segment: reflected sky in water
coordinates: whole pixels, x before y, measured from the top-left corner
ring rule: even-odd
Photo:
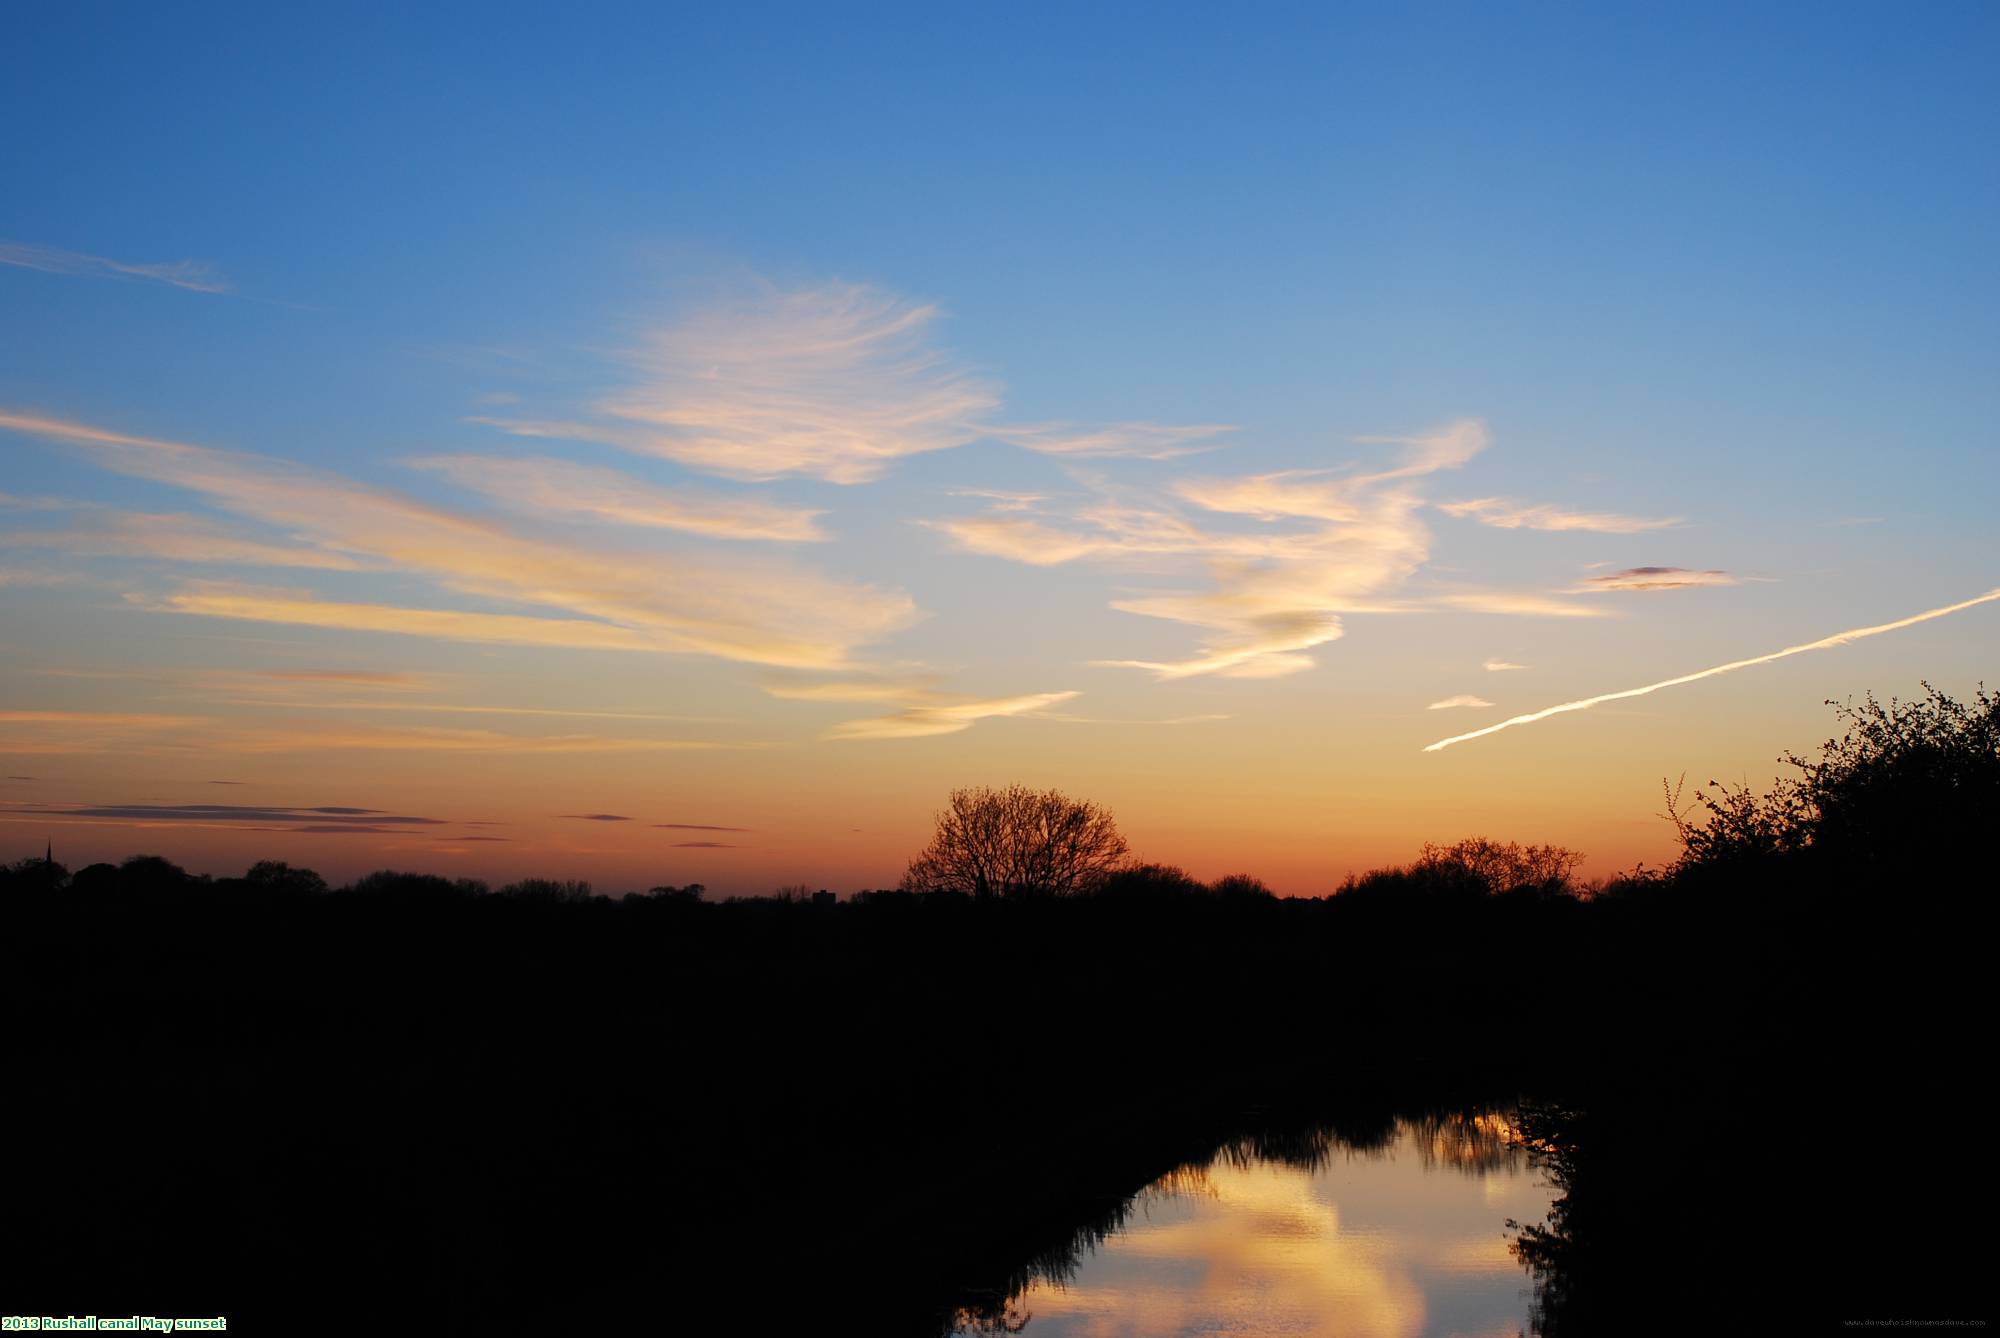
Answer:
[[[1399,1122],[1384,1145],[1363,1151],[1329,1140],[1320,1156],[1274,1160],[1243,1146],[1225,1149],[1205,1167],[1186,1168],[1162,1179],[1140,1196],[1123,1226],[1083,1259],[1069,1283],[1035,1282],[1008,1308],[1032,1338],[1178,1338],[1183,1335],[1313,1335],[1319,1338],[1412,1338],[1416,1335],[1518,1335],[1526,1326],[1531,1282],[1508,1248],[1507,1219],[1536,1223],[1545,1217],[1553,1194],[1519,1147],[1504,1116]]]

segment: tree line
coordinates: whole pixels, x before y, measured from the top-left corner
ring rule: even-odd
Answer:
[[[1573,851],[1485,840],[1435,846],[1319,898],[1273,898],[1252,878],[1205,880],[1121,853],[1060,888],[1048,876],[1089,866],[1071,854],[983,852],[984,883],[951,885],[920,850],[906,884],[827,907],[803,887],[723,906],[689,886],[614,901],[575,882],[484,884],[379,873],[336,890],[296,867],[263,863],[240,879],[199,879],[154,858],[78,870],[66,890],[20,863],[0,904],[0,939],[16,949],[0,982],[0,1032],[33,1094],[15,1105],[18,1197],[38,1207],[0,1226],[0,1285],[108,1314],[170,1305],[288,1332],[340,1332],[395,1308],[428,1332],[577,1331],[580,1316],[720,1332],[861,1322],[877,1333],[927,1335],[1147,1183],[1271,1111],[1435,1107],[1527,1094],[1579,1113],[1547,1133],[1570,1156],[1558,1215],[1520,1237],[1540,1301],[1535,1333],[1640,1333],[1721,1313],[1746,1333],[1812,1329],[1800,1316],[1957,1314],[1955,1288],[1983,1276],[1985,1168],[1905,1155],[1977,1116],[1969,1076],[1985,1046],[1991,815],[2000,809],[2000,705],[1983,691],[1964,705],[1928,692],[1919,702],[1842,706],[1846,731],[1766,793],[1709,785],[1671,809],[1691,833],[1674,865],[1595,887],[1577,882]],[[1012,825],[981,813],[981,794],[951,809],[966,832],[1114,848],[1103,827],[1032,790]],[[1740,1280],[1758,1282],[1780,1314],[1701,1308]]]
[[[1790,861],[1856,872],[1930,863],[2000,811],[2000,696],[1981,688],[1964,704],[1928,685],[1915,701],[1829,703],[1849,728],[1811,758],[1788,752],[1782,760],[1795,771],[1764,792],[1711,782],[1688,795],[1684,781],[1664,785],[1667,819],[1678,835],[1682,853],[1663,871],[1636,870],[1585,885],[1575,878],[1583,853],[1565,847],[1472,837],[1448,844],[1426,844],[1412,863],[1348,876],[1335,896],[1427,899],[1492,896],[1594,896],[1669,883],[1756,877]],[[1113,815],[1099,803],[1018,785],[956,788],[937,815],[932,840],[912,858],[895,893],[962,896],[978,900],[1099,897],[1123,901],[1212,896],[1236,900],[1272,897],[1262,880],[1241,872],[1205,882],[1175,865],[1134,860]],[[332,891],[317,872],[278,861],[260,861],[234,879],[193,875],[160,856],[138,855],[116,865],[98,862],[72,873],[48,858],[26,857],[0,870],[0,887],[24,891],[68,889],[77,893],[208,889],[221,895],[306,896]],[[608,902],[588,881],[526,878],[494,888],[480,880],[382,869],[338,890],[356,896],[449,899],[490,895],[550,905]],[[707,897],[703,884],[657,886],[626,897],[691,903]],[[830,899],[802,883],[756,899],[795,903]]]

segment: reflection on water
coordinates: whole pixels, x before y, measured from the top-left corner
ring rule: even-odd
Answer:
[[[1488,1112],[1396,1120],[1390,1128],[1359,1134],[1322,1129],[1242,1139],[1226,1145],[1204,1164],[1180,1167],[1142,1191],[1115,1220],[1083,1233],[1075,1250],[1038,1262],[1018,1293],[994,1313],[961,1316],[961,1332],[1022,1332],[1037,1338],[1163,1338],[1202,1334],[1280,1334],[1343,1338],[1408,1338],[1415,1335],[1518,1335],[1528,1323],[1530,1287],[1521,1262],[1510,1249],[1509,1220],[1533,1223],[1549,1216],[1551,1192],[1508,1113]]]

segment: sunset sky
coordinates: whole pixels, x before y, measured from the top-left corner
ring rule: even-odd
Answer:
[[[2000,9],[1945,3],[1904,7],[1183,6],[634,7],[619,13],[473,6],[416,13],[66,5],[14,17],[0,57],[0,765],[0,859],[53,848],[70,867],[147,851],[220,875],[279,857],[341,879],[374,868],[589,878],[607,892],[697,880],[722,893],[893,885],[953,785],[1050,784],[1111,807],[1139,855],[1310,895],[1433,841],[1478,834],[1580,847],[1593,875],[1672,856],[1661,778],[1763,782],[1837,728],[1823,700],[2000,681],[2000,602],[1425,751],[1502,720],[1970,602],[1999,587]]]

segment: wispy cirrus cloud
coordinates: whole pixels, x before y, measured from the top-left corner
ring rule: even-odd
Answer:
[[[1472,694],[1459,694],[1430,703],[1426,709],[1432,711],[1449,709],[1472,708],[1489,708],[1493,706],[1491,702]]]
[[[968,487],[949,489],[946,495],[979,499],[989,502],[989,509],[997,512],[1024,511],[1049,500],[1048,495],[1026,491]]]
[[[16,709],[0,711],[0,755],[69,755],[138,750],[159,740],[163,736],[202,722],[202,717],[159,713]]]
[[[711,824],[672,822],[674,823],[655,823],[650,825],[657,829],[746,833],[752,829],[742,827]]]
[[[1129,422],[1090,427],[1062,424],[1000,425],[987,428],[984,435],[1042,454],[1079,458],[1123,458],[1160,461],[1179,458],[1213,448],[1213,439],[1236,430],[1233,426],[1216,424],[1178,426],[1146,422]]]
[[[1734,576],[1723,570],[1694,570],[1676,567],[1642,566],[1584,579],[1573,590],[1582,593],[1642,592],[1694,588],[1731,586],[1739,583]]]
[[[934,695],[928,681],[874,680],[870,681],[840,681],[811,684],[769,684],[764,689],[767,695],[782,699],[806,701],[856,703],[906,703],[918,701]]]
[[[726,718],[670,713],[616,711],[509,705],[482,705],[432,700],[398,701],[375,699],[371,700],[317,700],[310,703],[314,711],[347,711],[383,714],[424,714],[663,722],[729,723]],[[231,699],[238,704],[262,705],[268,703],[253,699]]]
[[[981,435],[976,423],[999,404],[995,386],[955,366],[931,344],[927,333],[940,311],[859,285],[832,284],[788,292],[765,288],[734,301],[715,304],[654,332],[630,358],[632,379],[626,388],[597,402],[591,420],[575,422],[482,419],[523,435],[593,439],[728,477],[756,481],[801,474],[839,483],[866,482],[899,457],[961,446]]]
[[[1073,690],[983,700],[943,701],[911,705],[891,715],[843,722],[834,726],[826,736],[833,740],[899,739],[956,733],[969,728],[979,720],[1032,714],[1080,695]]]
[[[0,546],[58,551],[79,557],[127,556],[202,564],[233,564],[347,571],[363,569],[367,564],[353,556],[303,546],[269,542],[243,535],[196,516],[93,509],[83,512],[70,527],[19,529],[0,532]]]
[[[1032,714],[1045,719],[1067,719],[1045,709],[1080,695],[1074,691],[1050,692],[981,699],[940,690],[933,675],[859,679],[811,684],[773,683],[763,687],[768,695],[786,700],[892,706],[898,709],[889,714],[835,724],[823,737],[834,740],[908,738],[960,732],[982,719]]]
[[[630,816],[608,813],[592,813],[588,814],[564,814],[564,818],[596,822],[625,822],[634,821]]]
[[[0,511],[51,512],[75,509],[79,504],[68,499],[49,496],[26,496],[0,492]]]
[[[872,481],[898,459],[994,439],[1046,454],[1079,458],[1173,458],[1230,429],[1219,426],[1122,422],[1106,425],[1010,424],[997,420],[1001,387],[949,357],[932,338],[940,310],[863,285],[836,283],[786,290],[766,285],[687,314],[655,330],[627,357],[627,383],[576,414],[481,416],[473,420],[530,438],[594,441],[730,478],[755,482],[800,475],[848,485]]]
[[[1621,534],[1640,533],[1670,528],[1683,523],[1680,517],[1638,517],[1612,513],[1579,512],[1548,504],[1522,504],[1499,498],[1490,497],[1438,504],[1438,509],[1453,517],[1469,518],[1494,528],[1554,531],[1578,531]]]
[[[519,754],[633,753],[708,750],[745,746],[712,740],[590,734],[534,735],[439,727],[383,728],[340,728],[303,724],[295,727],[263,726],[253,729],[219,729],[204,740],[204,747],[220,752],[255,753],[303,753],[321,750],[350,750],[447,754]]]
[[[256,678],[274,680],[282,683],[335,684],[345,688],[366,688],[404,690],[425,687],[430,681],[429,676],[400,671],[384,671],[339,669],[251,670]]]
[[[304,591],[205,582],[195,583],[152,602],[134,597],[137,605],[197,616],[408,635],[445,640],[535,646],[638,651],[673,650],[673,644],[636,629],[594,620],[496,614],[325,600]]]
[[[1155,727],[1172,727],[1225,721],[1234,718],[1228,713],[1209,713],[1163,718],[1101,717],[1080,715],[1064,712],[1043,711],[1038,713],[1039,718],[1069,723],[1116,726]]]
[[[1343,635],[1342,614],[1373,602],[1413,574],[1428,555],[1428,536],[1417,514],[1423,499],[1405,481],[1466,462],[1487,443],[1484,426],[1468,420],[1422,436],[1396,439],[1401,459],[1375,472],[1290,471],[1241,477],[1182,479],[1171,490],[1178,501],[1217,516],[1250,518],[1262,523],[1257,531],[1229,530],[1196,523],[1169,505],[1098,504],[1081,509],[1061,529],[1032,518],[1001,516],[935,525],[970,550],[1043,565],[1085,559],[1124,561],[1174,556],[1207,563],[1214,583],[1208,590],[1163,592],[1119,598],[1113,608],[1202,628],[1202,653],[1180,660],[1101,660],[1094,663],[1143,669],[1165,679],[1211,674],[1267,678],[1311,667],[1307,652]]]
[[[1357,439],[1398,448],[1390,462],[1371,468],[1291,470],[1243,476],[1182,478],[1171,485],[1171,499],[1138,504],[1122,499],[1092,501],[1057,519],[1017,505],[980,515],[923,522],[968,551],[1046,567],[1087,559],[1144,568],[1179,559],[1206,563],[1213,581],[1208,589],[1133,594],[1113,601],[1112,608],[1202,628],[1201,654],[1173,660],[1101,659],[1094,664],[1143,669],[1165,680],[1193,676],[1273,677],[1310,668],[1313,649],[1343,636],[1346,614],[1451,611],[1590,618],[1606,611],[1581,602],[1533,592],[1467,589],[1400,593],[1429,559],[1430,536],[1420,513],[1431,504],[1422,491],[1427,476],[1464,466],[1489,445],[1485,425],[1467,418],[1419,435]],[[1183,509],[1190,506],[1216,519],[1194,520]]]
[[[77,570],[60,568],[12,567],[0,569],[0,587],[46,587],[50,588],[71,587],[105,587],[107,582]]]
[[[90,670],[51,668],[33,671],[39,675],[148,684],[158,697],[264,710],[308,712],[317,717],[331,711],[389,715],[488,716],[506,718],[540,718],[659,723],[740,723],[732,719],[701,715],[504,704],[483,704],[441,699],[432,694],[447,689],[458,695],[466,690],[457,675],[345,669],[216,670],[212,669]]]
[[[422,834],[414,829],[447,825],[444,820],[391,813],[383,810],[337,806],[309,807],[189,804],[183,805],[141,803],[137,804],[59,804],[0,808],[0,813],[32,814],[41,818],[88,825],[130,826],[145,829],[203,827],[286,833],[295,835],[400,836]]]
[[[1278,560],[1310,558],[1320,536],[1313,534],[1228,533],[1202,527],[1165,506],[1145,506],[1119,501],[1103,501],[1077,508],[1059,524],[1012,512],[1026,508],[996,507],[983,516],[924,520],[918,523],[945,535],[964,551],[1040,566],[1060,565],[1084,559],[1101,559],[1134,566],[1152,558],[1193,556],[1213,559]],[[1180,486],[1200,491],[1199,483]]]
[[[343,806],[294,807],[278,806],[128,804],[64,806],[61,811],[73,816],[173,822],[264,822],[309,821],[326,826],[445,826],[445,820],[418,816],[396,815],[384,810]]]
[[[617,470],[546,457],[502,457],[464,454],[415,458],[406,463],[446,476],[458,485],[525,514],[584,517],[640,527],[670,529],[712,538],[797,543],[823,541],[828,537],[815,522],[821,510],[785,506],[754,498],[727,497],[697,490],[656,486]]]
[[[1430,603],[1437,608],[1465,612],[1534,617],[1590,618],[1607,616],[1604,608],[1562,597],[1525,592],[1480,590],[1476,591],[1450,591],[1429,596]]]
[[[0,240],[0,264],[53,274],[83,277],[148,280],[204,294],[228,294],[234,287],[211,263],[191,260],[149,263],[124,262],[65,249]]]
[[[630,753],[700,750],[752,746],[714,740],[619,734],[517,734],[498,731],[425,726],[400,728],[331,726],[314,720],[275,719],[246,724],[241,717],[155,713],[54,710],[0,710],[0,755],[197,754],[210,759],[226,756],[352,750],[449,754],[525,754]]]
[[[1482,667],[1486,672],[1504,672],[1526,670],[1529,666],[1496,658],[1489,658],[1483,662]]]
[[[842,582],[766,557],[718,561],[687,554],[586,546],[520,535],[495,522],[442,509],[281,460],[140,436],[43,416],[0,411],[0,428],[73,444],[112,470],[193,490],[218,507],[285,530],[296,541],[345,558],[380,563],[455,593],[557,609],[569,617],[543,617],[317,600],[308,594],[198,584],[149,606],[212,616],[480,641],[704,654],[746,662],[819,669],[843,667],[855,647],[908,625],[917,613],[907,594]]]

